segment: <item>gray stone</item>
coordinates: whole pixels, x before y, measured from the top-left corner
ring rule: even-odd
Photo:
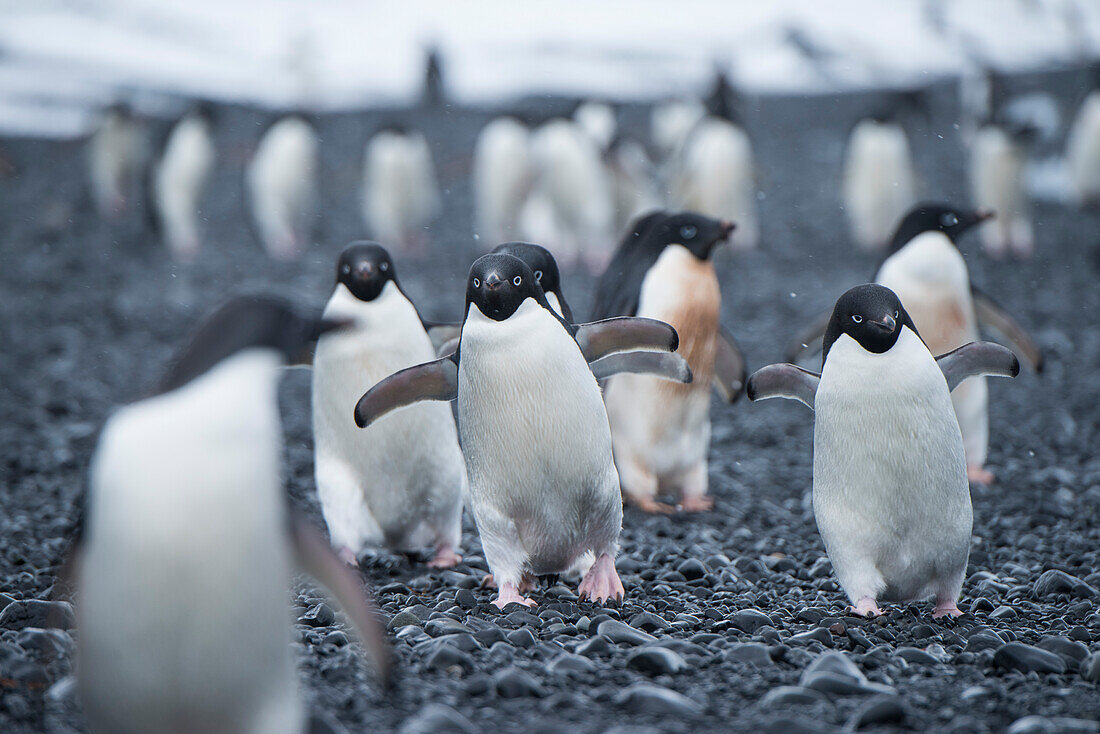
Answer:
[[[793,704],[803,705],[820,703],[828,700],[824,694],[816,690],[800,686],[780,686],[769,691],[761,700],[761,705],[765,707],[781,707]]]
[[[528,672],[513,666],[501,670],[493,676],[494,685],[498,694],[504,698],[535,697],[543,697],[547,693],[542,687]]]
[[[626,660],[627,667],[650,675],[671,674],[677,673],[688,667],[686,662],[677,652],[659,647],[644,647],[631,653]]]
[[[429,703],[421,708],[414,716],[405,721],[399,730],[399,734],[474,734],[476,730],[472,723],[460,713],[451,707],[438,703]]]
[[[772,624],[771,618],[756,609],[746,609],[735,613],[729,617],[730,624],[737,629],[750,634],[755,632],[759,627]]]
[[[1033,598],[1042,599],[1052,595],[1064,594],[1074,597],[1089,599],[1094,598],[1097,594],[1097,590],[1084,581],[1061,570],[1051,569],[1040,575],[1033,585],[1031,591]]]
[[[656,641],[656,637],[645,632],[635,629],[624,623],[613,619],[609,619],[599,623],[596,633],[614,643],[624,643],[632,645],[640,645]]]
[[[1041,673],[1064,673],[1066,669],[1065,661],[1058,655],[1036,647],[1017,642],[1010,642],[998,649],[993,658],[994,664],[1005,669],[1012,669],[1024,672],[1035,671]]]
[[[664,687],[648,683],[639,683],[631,686],[618,694],[615,699],[616,704],[634,713],[695,717],[702,714],[702,707],[690,698]]]
[[[724,659],[734,662],[746,663],[758,667],[766,667],[774,664],[767,647],[759,643],[736,643],[726,648],[722,654]]]
[[[899,698],[892,695],[880,695],[872,698],[860,707],[853,717],[851,723],[853,728],[857,729],[878,724],[899,723],[905,719],[905,710]]]

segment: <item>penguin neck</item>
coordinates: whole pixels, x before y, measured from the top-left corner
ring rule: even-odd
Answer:
[[[358,329],[386,327],[395,323],[403,328],[408,327],[410,321],[419,321],[415,308],[392,279],[386,282],[378,296],[370,301],[361,300],[353,295],[344,284],[338,282],[324,310],[324,318],[345,318],[354,320]]]
[[[848,334],[842,334],[831,347],[822,370],[821,379],[823,386],[843,385],[855,390],[864,392],[893,394],[901,384],[912,381],[919,373],[923,373],[926,367],[930,367],[940,374],[940,380],[946,384],[928,349],[917,334],[906,326],[901,326],[901,333],[893,347],[881,353],[874,353],[865,349]]]

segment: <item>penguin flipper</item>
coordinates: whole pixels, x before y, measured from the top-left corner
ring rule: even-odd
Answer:
[[[576,325],[576,339],[587,361],[592,362],[612,353],[642,349],[649,349],[674,352],[679,344],[678,334],[672,326],[662,321],[639,317],[616,317],[597,321]]]
[[[980,325],[995,330],[1007,340],[1014,351],[1020,355],[1036,373],[1042,372],[1044,360],[1041,351],[1027,332],[1001,307],[985,294],[971,287],[976,316]]]
[[[954,390],[961,382],[970,377],[987,375],[993,376],[1016,377],[1019,372],[1019,361],[1013,352],[1006,347],[990,342],[971,342],[953,351],[935,358],[947,381],[949,390]]]
[[[787,363],[769,365],[755,372],[749,379],[746,386],[747,397],[752,401],[778,397],[797,400],[813,410],[817,388],[820,381],[820,375]]]
[[[596,360],[589,365],[596,380],[601,381],[615,374],[628,373],[649,375],[684,384],[692,383],[693,375],[687,362],[679,355],[674,353],[647,351],[631,351],[608,355]]]
[[[832,310],[823,312],[795,336],[788,344],[784,353],[784,359],[793,364],[806,357],[811,356],[821,349],[826,331],[832,315]]]
[[[458,367],[453,354],[436,360],[404,369],[387,377],[366,392],[357,403],[354,410],[354,419],[359,428],[364,428],[391,411],[425,400],[446,401],[454,400],[457,396],[458,384]]]
[[[717,349],[715,361],[715,375],[713,381],[713,385],[725,401],[732,404],[741,396],[748,376],[746,362],[738,344],[730,333],[724,328],[720,328],[717,340]]]
[[[391,652],[376,614],[376,610],[369,593],[357,573],[345,564],[333,553],[329,544],[317,529],[305,518],[296,514],[292,519],[291,538],[299,564],[304,571],[322,583],[333,595],[355,628],[360,640],[383,687],[389,684],[393,661]]]

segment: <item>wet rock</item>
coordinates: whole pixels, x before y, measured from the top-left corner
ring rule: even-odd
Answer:
[[[703,563],[694,558],[689,558],[680,564],[676,569],[685,579],[689,581],[703,578],[706,574],[707,570]]]
[[[768,649],[765,645],[757,643],[736,643],[726,648],[722,654],[723,658],[730,661],[749,664],[758,667],[767,667],[774,664]]]
[[[662,618],[649,612],[643,612],[633,616],[630,620],[630,627],[649,633],[669,629],[670,625]]]
[[[1100,683],[1100,653],[1093,653],[1082,661],[1079,668],[1081,676],[1087,681],[1095,683]]]
[[[570,677],[580,677],[591,673],[596,670],[596,665],[588,658],[581,655],[567,653],[563,653],[555,658],[549,665],[550,672],[558,675],[562,675]]]
[[[800,644],[804,645],[813,642],[819,642],[825,646],[832,647],[834,643],[832,634],[829,630],[822,628],[815,628],[791,636],[787,641],[790,645]]]
[[[0,629],[19,630],[29,627],[40,628],[58,628],[66,630],[72,629],[75,623],[72,605],[66,602],[33,599],[29,600],[12,602],[0,611]]]
[[[901,647],[897,649],[896,654],[907,662],[913,664],[928,665],[938,663],[938,659],[926,651],[910,647]]]
[[[899,697],[890,695],[880,695],[872,698],[860,707],[851,720],[852,728],[859,729],[869,726],[889,723],[893,724],[902,722],[905,717],[905,710]]]
[[[497,694],[504,698],[535,697],[542,697],[546,695],[545,689],[527,672],[517,667],[509,667],[500,671],[492,677]]]
[[[19,632],[15,638],[16,643],[24,650],[47,656],[59,656],[68,654],[73,645],[72,639],[62,631],[55,629],[43,629],[31,627],[26,627]]]
[[[616,704],[633,713],[694,717],[702,714],[702,707],[691,699],[681,694],[658,685],[646,683],[639,683],[631,686],[618,694],[615,699]]]
[[[991,630],[980,630],[970,635],[965,648],[966,652],[979,652],[983,650],[993,649],[994,650],[998,649],[1006,642],[1001,637]]]
[[[455,595],[456,604],[462,608],[468,610],[476,608],[478,603],[476,594],[472,590],[462,588],[457,591]]]
[[[1041,673],[1063,673],[1066,669],[1066,664],[1060,656],[1042,649],[1018,642],[1010,642],[998,649],[994,656],[993,661],[998,667],[1026,672],[1034,671]]]
[[[505,636],[506,640],[511,644],[518,648],[525,649],[532,647],[536,644],[536,638],[529,628],[521,628],[508,633]]]
[[[1078,665],[1089,655],[1089,648],[1080,642],[1076,642],[1064,637],[1047,635],[1041,638],[1036,647],[1061,655],[1070,668]]]
[[[768,692],[761,700],[761,706],[768,708],[780,708],[792,705],[806,705],[824,702],[828,700],[822,692],[801,686],[780,686]]]
[[[658,647],[645,647],[632,652],[626,660],[627,667],[650,675],[671,674],[677,673],[688,667],[686,661],[678,654],[671,650]]]
[[[444,617],[444,618],[431,619],[424,624],[423,630],[434,637],[437,637],[463,633],[470,633],[470,629],[456,620]]]
[[[441,670],[446,670],[456,666],[460,667],[465,670],[471,670],[474,666],[473,658],[467,653],[450,644],[444,642],[434,644],[430,649],[426,662],[426,667]]]
[[[635,629],[620,621],[610,619],[600,623],[597,629],[598,634],[613,643],[623,643],[631,645],[640,645],[655,641],[657,638],[647,633]]]
[[[608,655],[612,653],[613,649],[610,643],[603,637],[597,637],[591,639],[579,646],[576,650],[577,653],[588,657]]]
[[[764,625],[771,625],[772,621],[768,616],[757,610],[753,609],[746,609],[734,613],[729,618],[729,622],[735,628],[747,633],[753,633],[760,627]]]
[[[393,617],[387,625],[389,629],[396,629],[401,627],[410,625],[421,626],[422,623],[419,617],[410,611],[404,610]]]
[[[421,708],[418,712],[401,726],[398,734],[475,734],[476,730],[473,724],[459,712],[448,706],[438,703],[429,703]]]
[[[1097,590],[1082,580],[1063,571],[1055,569],[1051,569],[1041,574],[1034,583],[1031,590],[1032,596],[1037,599],[1044,599],[1048,597],[1063,594],[1073,597],[1091,599],[1097,597]]]
[[[327,604],[322,602],[312,607],[296,621],[311,627],[325,627],[333,624],[335,620],[335,616],[334,612]]]
[[[1100,731],[1100,722],[1061,717],[1050,718],[1034,715],[1030,715],[1017,720],[1006,729],[1006,734],[1094,734]]]

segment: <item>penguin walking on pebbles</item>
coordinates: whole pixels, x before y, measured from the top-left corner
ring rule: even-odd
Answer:
[[[390,254],[376,243],[358,242],[350,244],[338,258],[334,291],[324,311],[325,318],[350,320],[354,327],[329,335],[319,342],[313,364],[313,421],[316,451],[315,468],[318,493],[332,542],[346,562],[353,564],[366,544],[381,545],[403,552],[417,551],[428,545],[435,550],[429,566],[444,568],[460,562],[461,513],[467,477],[453,417],[447,405],[424,402],[396,415],[385,424],[358,431],[349,409],[364,391],[392,373],[435,358],[432,342],[416,309],[401,288]]]
[[[892,239],[888,254],[875,274],[875,282],[894,291],[904,304],[930,351],[935,354],[944,354],[979,339],[979,326],[996,330],[1034,371],[1042,372],[1043,354],[1028,334],[1009,314],[973,285],[965,262],[956,245],[957,238],[995,214],[985,210],[961,210],[942,203],[928,202],[916,206],[903,218]],[[990,484],[995,476],[984,467],[988,451],[988,392],[985,379],[979,377],[962,383],[951,395],[963,436],[968,478],[974,484]],[[787,359],[793,362],[809,353],[808,344],[820,345],[829,317],[827,312],[817,328],[809,330],[788,348]]]
[[[529,157],[529,132],[525,125],[514,117],[502,116],[491,121],[479,133],[474,152],[473,175],[477,233],[483,243],[488,244],[509,240],[519,236],[519,216],[532,182],[532,172]]]
[[[253,223],[261,243],[273,259],[286,261],[295,259],[309,243],[318,207],[319,143],[315,129],[303,115],[293,114],[277,120],[264,134],[246,170],[246,185]]]
[[[204,103],[187,112],[169,130],[159,157],[153,161],[148,172],[149,197],[148,202],[155,229],[159,231],[173,258],[178,261],[191,261],[197,256],[201,246],[201,228],[199,222],[199,208],[215,162],[215,149],[211,135],[213,119],[210,107]]]
[[[365,427],[390,411],[421,400],[458,400],[458,422],[470,485],[470,505],[499,594],[493,603],[501,608],[514,601],[529,606],[536,602],[520,594],[536,576],[566,572],[587,554],[596,558],[579,585],[579,596],[599,602],[622,598],[625,592],[614,565],[622,519],[622,502],[611,447],[611,436],[598,384],[586,363],[617,351],[640,348],[675,350],[676,334],[669,325],[646,319],[615,319],[574,327],[551,309],[530,268],[522,260],[506,254],[487,254],[472,264],[467,283],[466,310],[458,351],[446,357],[396,373],[367,392],[354,407],[356,424]]]
[[[903,216],[917,201],[917,181],[909,141],[904,128],[893,115],[880,115],[862,119],[853,127],[848,140],[843,166],[841,189],[843,203],[854,242],[864,251],[879,251],[889,243],[890,236]]]
[[[363,216],[369,232],[377,239],[405,249],[410,254],[420,254],[426,239],[425,230],[441,210],[441,200],[428,142],[421,132],[399,126],[389,126],[376,133],[367,144],[363,164]]]
[[[123,104],[116,104],[106,109],[88,143],[89,182],[93,201],[100,216],[106,219],[113,219],[122,213],[127,207],[143,166],[146,149],[144,127],[129,107]]]
[[[965,575],[972,534],[972,511],[962,437],[949,395],[965,378],[981,375],[1016,376],[1020,364],[1009,349],[986,342],[973,342],[934,359],[895,292],[882,286],[868,283],[845,292],[837,301],[823,342],[823,367],[820,375],[786,364],[771,365],[755,372],[746,385],[750,401],[776,397],[796,399],[815,410],[813,486],[813,511],[829,557],[856,615],[880,615],[879,601],[911,602],[935,596],[934,617],[961,615],[956,603]]]
[[[297,315],[281,300],[247,296],[233,300],[209,317],[163,379],[156,395],[118,410],[106,422],[91,467],[89,488],[74,554],[67,562],[77,577],[78,687],[91,729],[98,732],[173,734],[202,731],[301,734],[306,721],[305,702],[299,692],[293,651],[289,600],[294,558],[335,593],[359,632],[381,678],[390,666],[384,639],[360,579],[340,563],[316,529],[290,515],[280,472],[282,446],[276,395],[281,366],[299,359],[320,335],[340,325]]]
[[[709,510],[707,459],[710,437],[710,388],[712,384],[731,403],[739,396],[746,376],[745,362],[735,342],[720,325],[721,293],[711,257],[716,248],[730,237],[735,225],[697,214],[656,212],[637,220],[597,284],[593,319],[636,315],[666,321],[680,333],[680,355],[686,359],[695,378],[690,385],[679,385],[635,374],[613,376],[605,386],[605,400],[614,442],[614,453],[624,496],[647,512],[671,511],[656,499],[662,488],[679,495],[681,508],[688,511]]]

